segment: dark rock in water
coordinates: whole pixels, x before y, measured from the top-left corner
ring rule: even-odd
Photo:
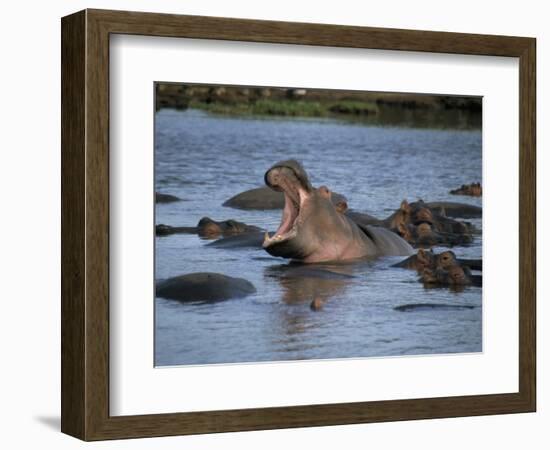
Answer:
[[[169,203],[174,202],[181,201],[181,199],[173,195],[169,194],[165,194],[157,192],[155,194],[155,202],[158,203]]]
[[[473,305],[461,305],[447,304],[425,303],[418,303],[416,304],[406,304],[395,307],[394,310],[402,312],[421,311],[430,311],[434,310],[445,311],[464,310],[469,309],[473,309],[476,307]]]
[[[223,203],[223,206],[247,210],[259,210],[284,209],[284,194],[281,192],[275,191],[266,186],[257,188],[242,192],[234,196]],[[339,194],[332,192],[332,201],[335,205],[342,201],[346,201],[345,197]]]
[[[164,280],[157,283],[156,288],[156,295],[159,297],[176,300],[183,302],[213,302],[244,297],[256,292],[254,285],[245,279],[230,277],[222,274],[205,272],[203,273],[193,273],[182,275]]]

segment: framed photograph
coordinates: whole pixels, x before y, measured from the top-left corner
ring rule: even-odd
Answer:
[[[536,409],[535,38],[530,38],[97,10],[87,10],[62,18],[62,431],[83,441],[527,412]]]

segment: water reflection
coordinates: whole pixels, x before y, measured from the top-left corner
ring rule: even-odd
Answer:
[[[342,295],[347,287],[354,279],[352,265],[304,264],[291,263],[266,267],[263,276],[277,279],[282,289],[282,301],[287,304],[295,304],[307,302],[311,303],[314,299],[319,298],[324,302],[337,295]]]

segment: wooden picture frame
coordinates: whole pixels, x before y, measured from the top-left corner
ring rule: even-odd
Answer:
[[[86,10],[62,18],[62,388],[62,432],[86,440],[129,438],[376,422],[511,413],[536,411],[536,192],[535,63],[536,41],[532,38],[281,22],[99,10]],[[519,57],[520,100],[519,105],[520,128],[519,153],[520,162],[519,226],[519,391],[514,393],[382,401],[129,416],[109,416],[109,38],[110,34],[119,34],[224,40],[459,54]]]

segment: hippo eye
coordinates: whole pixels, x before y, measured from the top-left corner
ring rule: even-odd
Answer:
[[[228,226],[232,227],[236,227],[236,222],[233,220],[228,220],[227,223]]]

